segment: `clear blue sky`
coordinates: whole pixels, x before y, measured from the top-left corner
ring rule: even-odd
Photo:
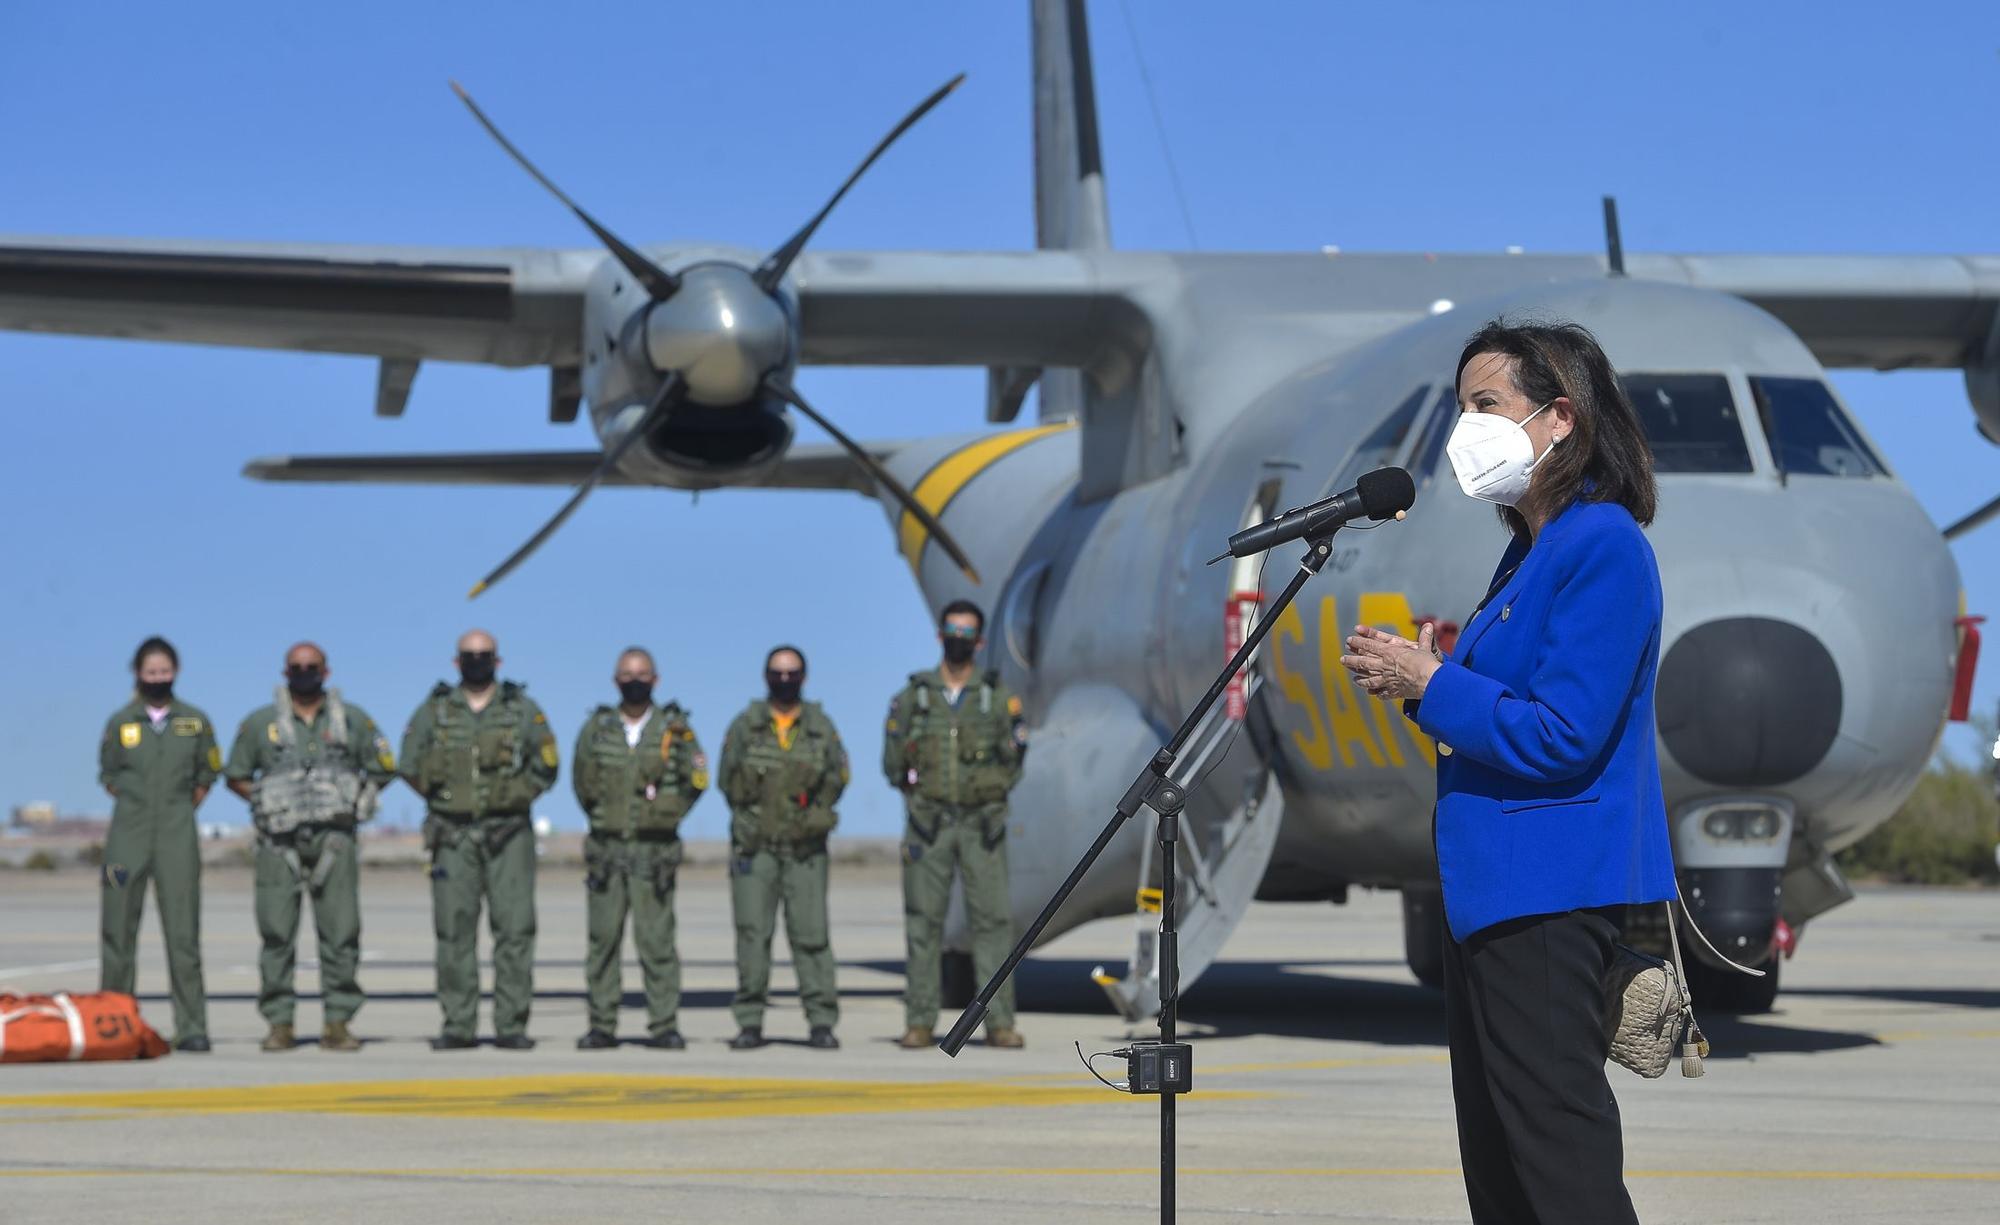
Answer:
[[[103,719],[128,693],[127,655],[144,634],[167,633],[184,653],[182,692],[228,728],[267,696],[291,640],[320,639],[346,692],[397,732],[470,623],[487,624],[567,742],[628,641],[650,645],[709,746],[759,683],[763,649],[797,639],[813,656],[810,691],[829,705],[862,768],[844,810],[850,832],[891,833],[901,818],[872,769],[887,694],[934,651],[924,610],[876,506],[847,494],[603,492],[525,569],[470,609],[462,592],[559,502],[560,493],[258,486],[236,475],[245,457],[281,452],[568,448],[590,444],[588,426],[545,423],[542,373],[426,366],[405,420],[375,421],[371,361],[0,334],[5,635],[0,644],[0,803],[52,798],[69,810],[100,811],[92,754]],[[119,8],[15,3],[0,11],[0,233],[584,247],[589,236],[499,153],[446,90],[456,76],[559,182],[630,240],[716,239],[768,248],[794,229],[899,113],[954,71],[971,79],[873,171],[820,233],[817,248],[1011,249],[1032,245],[1026,2],[395,5],[370,1],[334,6],[193,3]],[[1580,5],[1502,13],[1490,6],[1129,1],[1202,248],[1212,250],[1596,250],[1599,194],[1618,194],[1632,251],[2000,252],[2000,166],[1989,153],[2000,102],[2000,12],[1991,3]],[[2000,491],[2000,452],[1977,438],[1958,374],[1841,374],[1836,384],[1933,517],[1945,522]],[[1091,11],[1115,243],[1137,249],[1188,247],[1120,4],[1093,0]],[[984,391],[977,372],[811,369],[802,386],[859,437],[977,429]],[[2000,526],[1957,546],[1972,610],[2000,614]],[[715,798],[695,809],[690,834],[719,837],[727,815]],[[219,794],[204,819],[241,821],[239,802]],[[549,808],[562,824],[580,821],[564,785]],[[1991,661],[1978,688],[1983,709],[2000,697]],[[413,818],[415,799],[399,788],[387,815]]]

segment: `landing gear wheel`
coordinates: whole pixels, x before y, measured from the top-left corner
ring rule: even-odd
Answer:
[[[969,952],[945,951],[941,959],[941,1002],[948,1009],[961,1010],[971,1004],[980,984],[974,981],[972,957]]]
[[[1764,971],[1764,978],[1754,978],[1726,968],[1717,968],[1690,956],[1685,963],[1697,1016],[1705,1009],[1733,1014],[1763,1014],[1773,1010],[1779,987],[1780,959],[1775,957],[1755,967]]]
[[[1437,891],[1405,888],[1402,893],[1406,961],[1412,973],[1422,985],[1436,989],[1443,985],[1445,924],[1441,894]]]

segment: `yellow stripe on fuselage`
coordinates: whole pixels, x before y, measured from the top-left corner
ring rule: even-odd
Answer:
[[[945,507],[974,479],[998,460],[1028,444],[1054,433],[1073,428],[1073,422],[1055,424],[985,436],[949,454],[925,474],[912,492],[917,501],[935,516],[941,517]],[[929,530],[912,514],[905,510],[899,525],[900,549],[914,570],[918,570],[923,550],[930,537]]]

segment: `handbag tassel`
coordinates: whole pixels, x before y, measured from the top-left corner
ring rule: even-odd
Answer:
[[[1690,1011],[1682,1045],[1682,1074],[1684,1078],[1700,1078],[1705,1072],[1703,1061],[1710,1051],[1710,1047]]]

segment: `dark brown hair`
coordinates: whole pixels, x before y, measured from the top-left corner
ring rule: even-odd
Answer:
[[[156,654],[164,655],[170,660],[177,673],[179,665],[178,655],[174,647],[163,637],[153,636],[142,642],[133,656],[131,667],[135,674],[139,671],[147,657]]]
[[[944,628],[947,620],[954,615],[972,615],[978,623],[979,632],[983,635],[986,622],[985,614],[977,604],[967,599],[955,599],[946,605],[939,614],[938,623],[941,632]]]
[[[1515,359],[1513,378],[1517,389],[1536,406],[1565,396],[1571,404],[1574,424],[1571,434],[1537,466],[1524,501],[1546,508],[1553,517],[1578,499],[1622,504],[1642,527],[1651,524],[1656,511],[1657,493],[1650,448],[1635,412],[1599,343],[1587,329],[1573,322],[1514,323],[1502,318],[1487,323],[1467,341],[1459,360],[1454,383],[1474,357],[1490,352]],[[1518,537],[1528,535],[1527,520],[1517,508],[1502,506],[1501,518]]]

